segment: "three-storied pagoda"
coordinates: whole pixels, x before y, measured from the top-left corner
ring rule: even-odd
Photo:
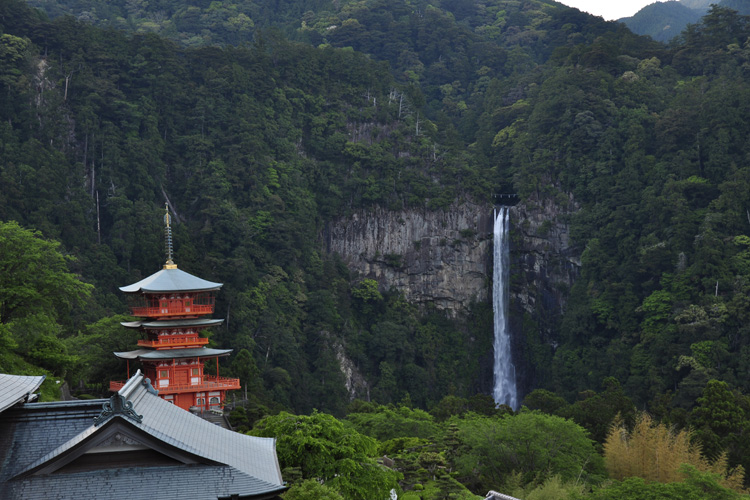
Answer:
[[[164,217],[166,237],[167,260],[162,270],[134,284],[120,288],[127,296],[132,315],[141,319],[121,324],[126,327],[139,329],[144,332],[146,339],[138,341],[139,349],[133,351],[113,353],[119,358],[127,360],[130,379],[130,360],[141,361],[145,377],[151,379],[161,398],[187,410],[193,407],[204,410],[221,408],[228,390],[240,389],[239,379],[219,377],[218,357],[229,356],[231,349],[219,349],[207,348],[208,340],[198,334],[205,328],[221,324],[224,320],[209,318],[214,310],[215,293],[223,284],[207,281],[178,269],[172,258],[172,242],[170,218],[168,208]],[[207,375],[204,370],[205,360],[216,359],[216,375]],[[118,391],[125,383],[112,381],[109,390]]]

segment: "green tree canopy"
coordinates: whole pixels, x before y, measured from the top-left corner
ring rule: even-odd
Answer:
[[[604,474],[603,462],[587,432],[572,421],[535,411],[523,411],[515,416],[489,417],[470,415],[462,419],[453,419],[448,421],[457,425],[459,439],[463,445],[456,460],[457,468],[463,483],[474,485],[471,489],[476,491],[497,488],[514,472],[522,474],[522,483],[541,482],[546,478],[558,475],[564,481],[578,478],[595,483],[601,480]]]
[[[378,406],[376,410],[363,413],[350,413],[346,418],[359,432],[383,441],[401,437],[426,438],[433,438],[440,430],[430,414],[422,410],[409,408],[405,406],[394,407],[388,406]]]
[[[726,382],[715,380],[710,380],[704,389],[702,396],[697,399],[698,404],[692,411],[690,417],[690,423],[694,431],[693,437],[701,444],[703,454],[712,459],[719,457],[723,452],[727,453],[731,466],[741,465],[747,470],[750,465],[750,459],[748,452],[750,448],[750,438],[747,431],[750,421],[748,417],[750,406],[747,397],[737,392],[732,391]]]
[[[377,463],[374,458],[377,452],[377,441],[345,426],[333,416],[315,411],[310,416],[299,416],[284,412],[277,415],[267,417],[258,422],[250,434],[263,437],[275,437],[277,441],[276,449],[282,469],[299,468],[303,479],[317,479],[346,498],[356,500],[366,500],[378,498],[387,498],[391,489],[398,489],[400,474]]]
[[[89,297],[92,287],[78,279],[68,268],[69,259],[60,252],[60,243],[43,239],[39,232],[22,228],[17,222],[0,222],[0,344],[5,348],[0,351],[0,372],[19,373],[29,370],[18,358],[58,375],[63,375],[79,361],[75,354],[70,354],[60,338],[69,334],[71,328],[69,314],[74,306]]]
[[[69,270],[68,263],[72,258],[63,255],[60,250],[60,243],[43,238],[40,232],[22,228],[17,222],[0,222],[0,323],[6,324],[18,319],[36,314],[50,315],[54,320],[61,320],[68,314],[73,306],[89,296],[93,287],[83,282]]]
[[[283,495],[284,500],[344,500],[344,498],[336,491],[321,483],[316,479],[307,479],[291,487],[286,494]]]

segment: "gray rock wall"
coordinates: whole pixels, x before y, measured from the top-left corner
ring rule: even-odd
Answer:
[[[513,359],[519,374],[518,393],[521,398],[539,384],[539,366],[548,363],[559,342],[559,330],[569,291],[580,273],[582,249],[571,240],[569,218],[578,208],[572,200],[563,206],[551,199],[541,200],[532,199],[515,206],[511,212],[512,235],[511,252],[512,278],[510,294],[510,327],[513,334]]]
[[[513,245],[513,273],[519,276],[512,290],[512,300],[527,313],[534,315],[540,307],[551,310],[559,314],[564,311],[568,291],[577,277],[581,266],[581,250],[571,242],[568,219],[570,215],[570,211],[561,208],[548,199],[540,202],[528,201],[514,207],[511,212],[511,218]]]
[[[486,301],[489,297],[491,270],[492,226],[492,206],[462,203],[441,211],[409,210],[393,212],[381,208],[355,211],[351,216],[332,221],[327,228],[325,238],[328,252],[339,254],[348,265],[362,277],[377,280],[382,290],[394,288],[402,292],[408,301],[421,305],[431,304],[455,316],[466,311],[471,301]]]

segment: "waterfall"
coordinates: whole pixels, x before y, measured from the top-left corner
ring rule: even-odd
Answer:
[[[518,409],[515,369],[511,357],[511,344],[507,313],[509,301],[509,269],[510,265],[509,252],[509,207],[502,207],[495,213],[493,260],[493,300],[494,322],[494,383],[493,396],[496,403],[505,404],[516,410]]]

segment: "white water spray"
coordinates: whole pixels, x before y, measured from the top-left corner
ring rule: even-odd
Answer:
[[[494,234],[493,273],[494,347],[494,383],[493,396],[496,403],[509,405],[514,410],[518,409],[515,370],[511,357],[511,344],[507,313],[509,302],[509,269],[510,265],[509,252],[509,207],[502,207],[495,213]]]

